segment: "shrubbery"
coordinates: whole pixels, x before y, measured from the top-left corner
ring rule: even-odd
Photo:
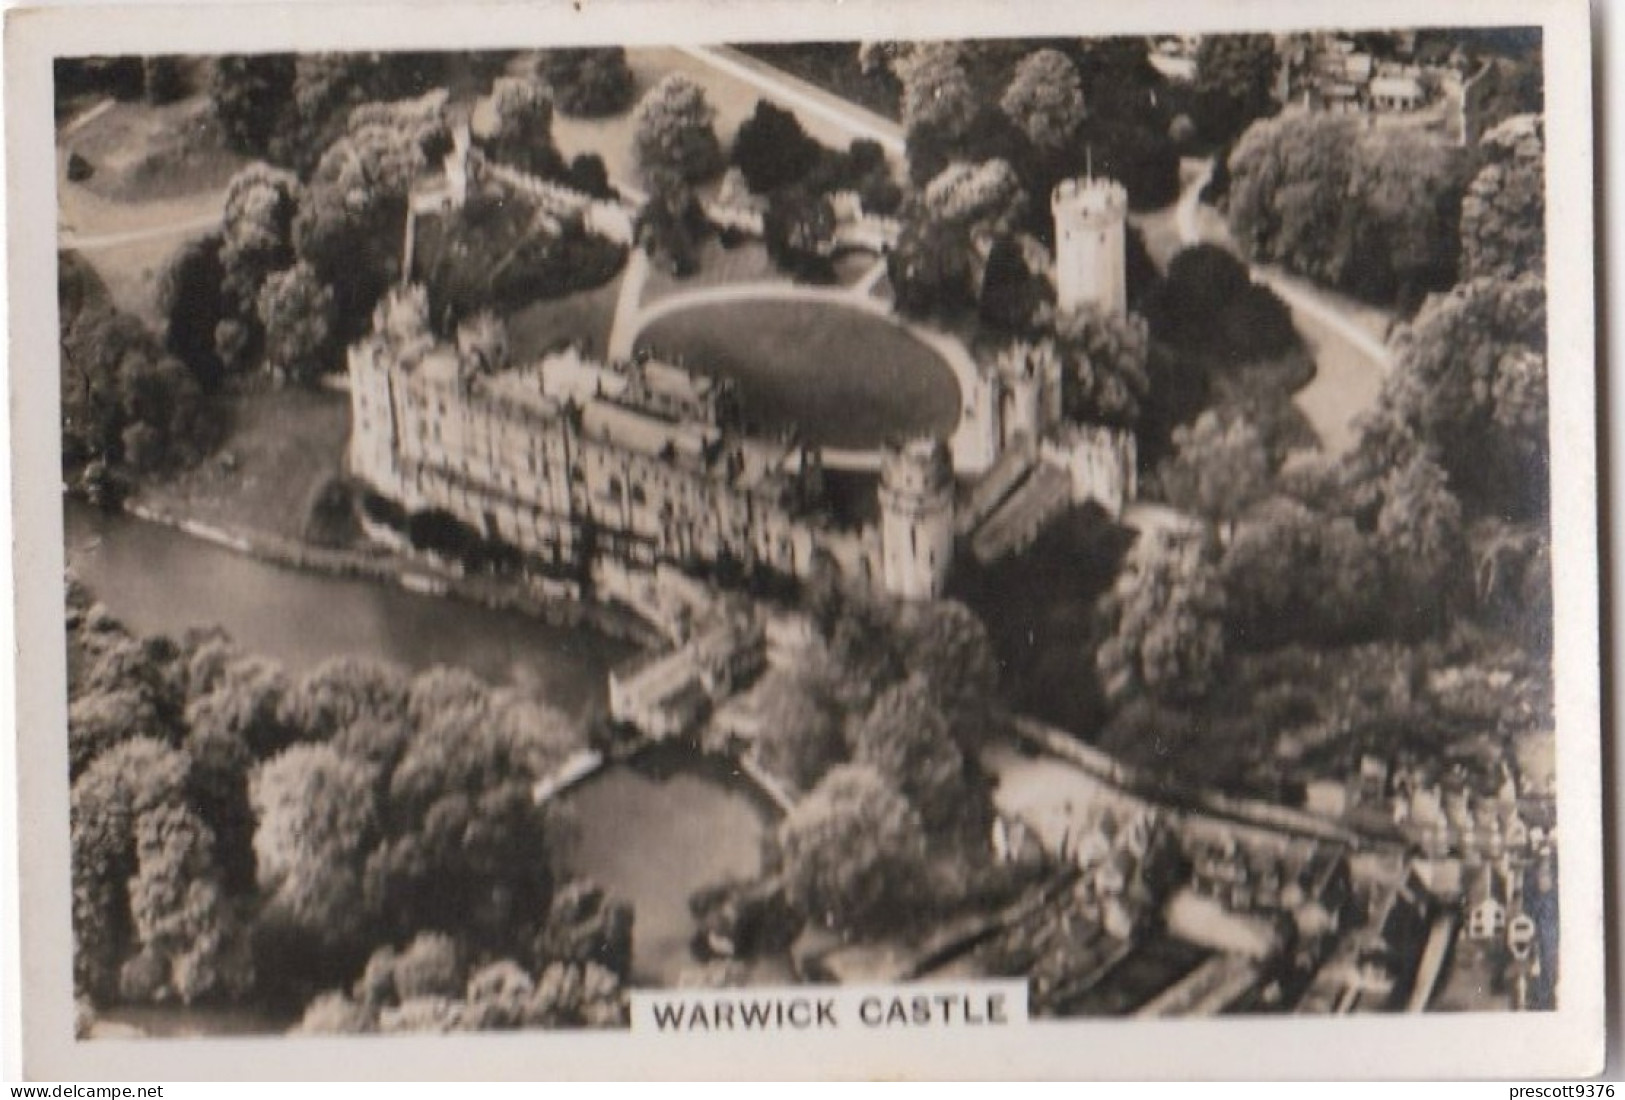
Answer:
[[[513,195],[471,196],[463,208],[446,216],[434,232],[421,235],[416,266],[428,286],[433,317],[446,326],[486,308],[505,313],[531,302],[601,285],[619,271],[627,256],[624,247],[588,232],[578,218],[546,225],[535,207]]]

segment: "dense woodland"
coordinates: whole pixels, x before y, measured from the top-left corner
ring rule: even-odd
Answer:
[[[81,585],[69,584],[70,748],[76,989],[95,1003],[245,1001],[292,1014],[323,991],[338,991],[311,1006],[307,1028],[332,1029],[343,997],[350,1030],[363,1015],[372,1027],[499,1026],[489,1018],[515,1007],[506,1024],[615,1024],[625,1014],[621,986],[630,964],[630,913],[587,884],[561,880],[559,858],[570,843],[570,823],[534,805],[531,787],[584,742],[585,731],[559,713],[445,667],[410,677],[387,665],[340,658],[292,678],[275,663],[240,651],[217,630],[176,639],[129,635]]]

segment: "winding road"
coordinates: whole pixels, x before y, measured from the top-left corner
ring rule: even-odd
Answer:
[[[1249,265],[1254,279],[1272,289],[1290,308],[1295,325],[1315,357],[1316,375],[1293,399],[1321,438],[1323,450],[1332,455],[1344,454],[1357,440],[1355,424],[1361,414],[1375,402],[1393,362],[1389,347],[1368,328],[1298,280],[1260,265]],[[1227,233],[1204,232],[1200,211],[1200,194],[1213,175],[1214,164],[1210,159],[1199,173],[1187,182],[1176,205],[1176,231],[1183,246],[1209,243],[1234,249]]]

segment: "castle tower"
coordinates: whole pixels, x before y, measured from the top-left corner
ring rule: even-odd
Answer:
[[[452,129],[452,147],[443,160],[444,173],[452,209],[461,209],[467,202],[471,171],[470,157],[472,140],[468,123],[461,123]]]
[[[887,593],[904,599],[930,599],[942,593],[952,559],[954,538],[954,488],[951,457],[947,445],[942,440],[918,439],[899,445],[888,445],[882,459],[879,499],[881,518],[882,586]]]
[[[1128,207],[1126,191],[1118,182],[1090,177],[1061,181],[1052,195],[1052,213],[1055,225],[1057,308],[1064,313],[1090,306],[1120,317],[1126,313],[1125,228]]]

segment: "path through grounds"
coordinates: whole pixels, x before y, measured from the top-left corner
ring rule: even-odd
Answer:
[[[1254,279],[1269,287],[1290,307],[1296,327],[1309,346],[1316,363],[1316,376],[1293,397],[1320,437],[1324,451],[1333,456],[1344,454],[1356,443],[1355,421],[1378,399],[1383,381],[1392,366],[1392,356],[1384,340],[1375,330],[1379,321],[1357,319],[1327,299],[1326,293],[1304,281],[1264,265],[1249,265]],[[1215,164],[1210,160],[1186,183],[1176,206],[1176,226],[1182,246],[1208,243],[1234,249],[1228,233],[1213,211],[1201,207],[1201,192],[1211,178]],[[1381,311],[1361,310],[1372,318],[1381,318]]]

